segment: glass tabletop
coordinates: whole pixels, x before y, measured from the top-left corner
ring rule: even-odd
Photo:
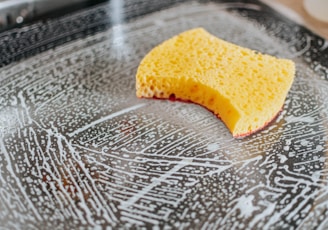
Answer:
[[[282,16],[267,6],[257,1],[171,1],[171,5],[141,4],[123,4],[119,1],[112,1],[67,16],[0,33],[1,66],[0,78],[0,226],[4,228],[22,229],[39,228],[61,229],[90,228],[143,228],[216,229],[292,229],[327,228],[328,197],[326,161],[328,129],[327,41]],[[207,110],[195,104],[162,100],[138,99],[135,95],[135,72],[143,56],[159,43],[181,32],[196,27],[202,27],[222,39],[265,53],[294,60],[297,68],[296,78],[278,118],[263,130],[243,139],[234,139],[222,122]]]

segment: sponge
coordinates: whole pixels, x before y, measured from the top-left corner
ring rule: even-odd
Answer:
[[[290,60],[277,58],[269,55],[261,54],[253,50],[235,45],[215,37],[202,28],[195,28],[182,33],[164,42],[151,50],[143,59],[138,68],[136,76],[136,97],[146,98],[176,99],[193,102],[201,105],[214,113],[223,121],[234,137],[242,137],[247,136],[263,128],[276,117],[282,108],[286,97],[294,79],[295,73],[295,64]]]

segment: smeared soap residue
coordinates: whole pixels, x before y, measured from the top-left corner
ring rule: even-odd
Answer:
[[[312,117],[304,117],[300,116],[298,117],[292,116],[287,117],[285,118],[286,122],[291,123],[297,122],[310,123],[314,122],[314,118]]]

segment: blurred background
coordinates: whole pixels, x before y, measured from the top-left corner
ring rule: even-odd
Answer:
[[[0,0],[0,31],[12,28],[34,20],[52,17],[57,17],[82,8],[92,6],[107,0]]]
[[[0,32],[11,28],[19,26],[32,21],[46,18],[57,17],[73,11],[101,3],[106,1],[110,2],[110,0],[0,0]],[[290,18],[294,21],[305,26],[324,38],[328,39],[328,0],[259,0],[269,5],[274,8],[279,12]],[[125,0],[121,0],[123,4]],[[326,19],[326,21],[321,19]]]
[[[279,12],[283,14],[297,23],[306,27],[326,39],[328,39],[328,0],[260,0],[274,8]]]

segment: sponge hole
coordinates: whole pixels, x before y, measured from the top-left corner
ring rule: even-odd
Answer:
[[[213,105],[215,101],[215,98],[211,97],[210,98],[208,101],[208,104],[211,105]]]
[[[176,100],[176,95],[173,93],[169,95],[169,100],[174,101]]]

